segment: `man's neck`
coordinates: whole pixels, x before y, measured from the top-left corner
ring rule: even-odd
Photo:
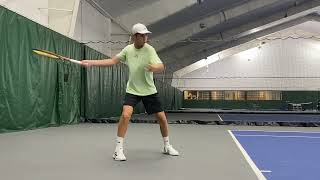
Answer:
[[[136,44],[134,44],[134,45],[136,49],[140,49],[145,45],[140,46]]]

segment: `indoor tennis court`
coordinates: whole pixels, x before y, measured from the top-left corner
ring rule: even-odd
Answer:
[[[158,0],[19,0],[0,0],[0,180],[33,180],[138,179],[142,180],[153,179],[191,180],[196,179],[245,180],[318,180],[320,168],[318,158],[320,134],[320,0],[190,0],[186,1]]]

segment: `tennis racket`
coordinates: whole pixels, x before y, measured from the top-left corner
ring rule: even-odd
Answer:
[[[76,60],[65,57],[54,53],[49,51],[38,49],[33,49],[32,51],[36,54],[47,57],[54,59],[59,59],[65,61],[69,61],[73,63],[80,64],[81,64],[81,61]]]

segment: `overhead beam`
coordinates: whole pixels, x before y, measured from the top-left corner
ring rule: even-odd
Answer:
[[[179,11],[195,4],[197,4],[197,0],[185,0],[181,1],[163,0],[158,0],[151,4],[147,5],[144,6],[133,11],[127,13],[117,18],[120,20],[118,21],[129,26],[130,27],[134,24],[136,24],[138,19],[140,23],[145,23],[143,24],[149,25],[173,14]]]
[[[158,40],[162,42],[155,45],[156,49],[160,51],[161,50],[167,47],[174,45],[177,41],[181,41],[187,39],[192,36],[201,32],[203,32],[207,29],[200,26],[200,22],[206,25],[206,27],[213,27],[218,25],[231,19],[238,17],[254,10],[254,9],[258,9],[272,4],[278,2],[278,0],[253,0],[255,1],[250,1],[243,4],[239,6],[233,7],[222,12],[207,16],[202,19],[178,28],[171,31],[167,33],[154,37],[155,40]],[[284,0],[281,2],[291,1],[293,0]]]

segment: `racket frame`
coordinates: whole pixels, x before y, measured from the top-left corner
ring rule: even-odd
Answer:
[[[36,51],[41,52],[48,54],[52,56],[56,56],[56,59],[61,59],[59,60],[67,61],[77,64],[81,64],[81,61],[80,61],[73,59],[68,58],[57,54],[46,50],[38,49],[32,49],[33,52],[41,56],[45,56],[50,58],[54,58],[43,54],[36,53],[38,52]]]

